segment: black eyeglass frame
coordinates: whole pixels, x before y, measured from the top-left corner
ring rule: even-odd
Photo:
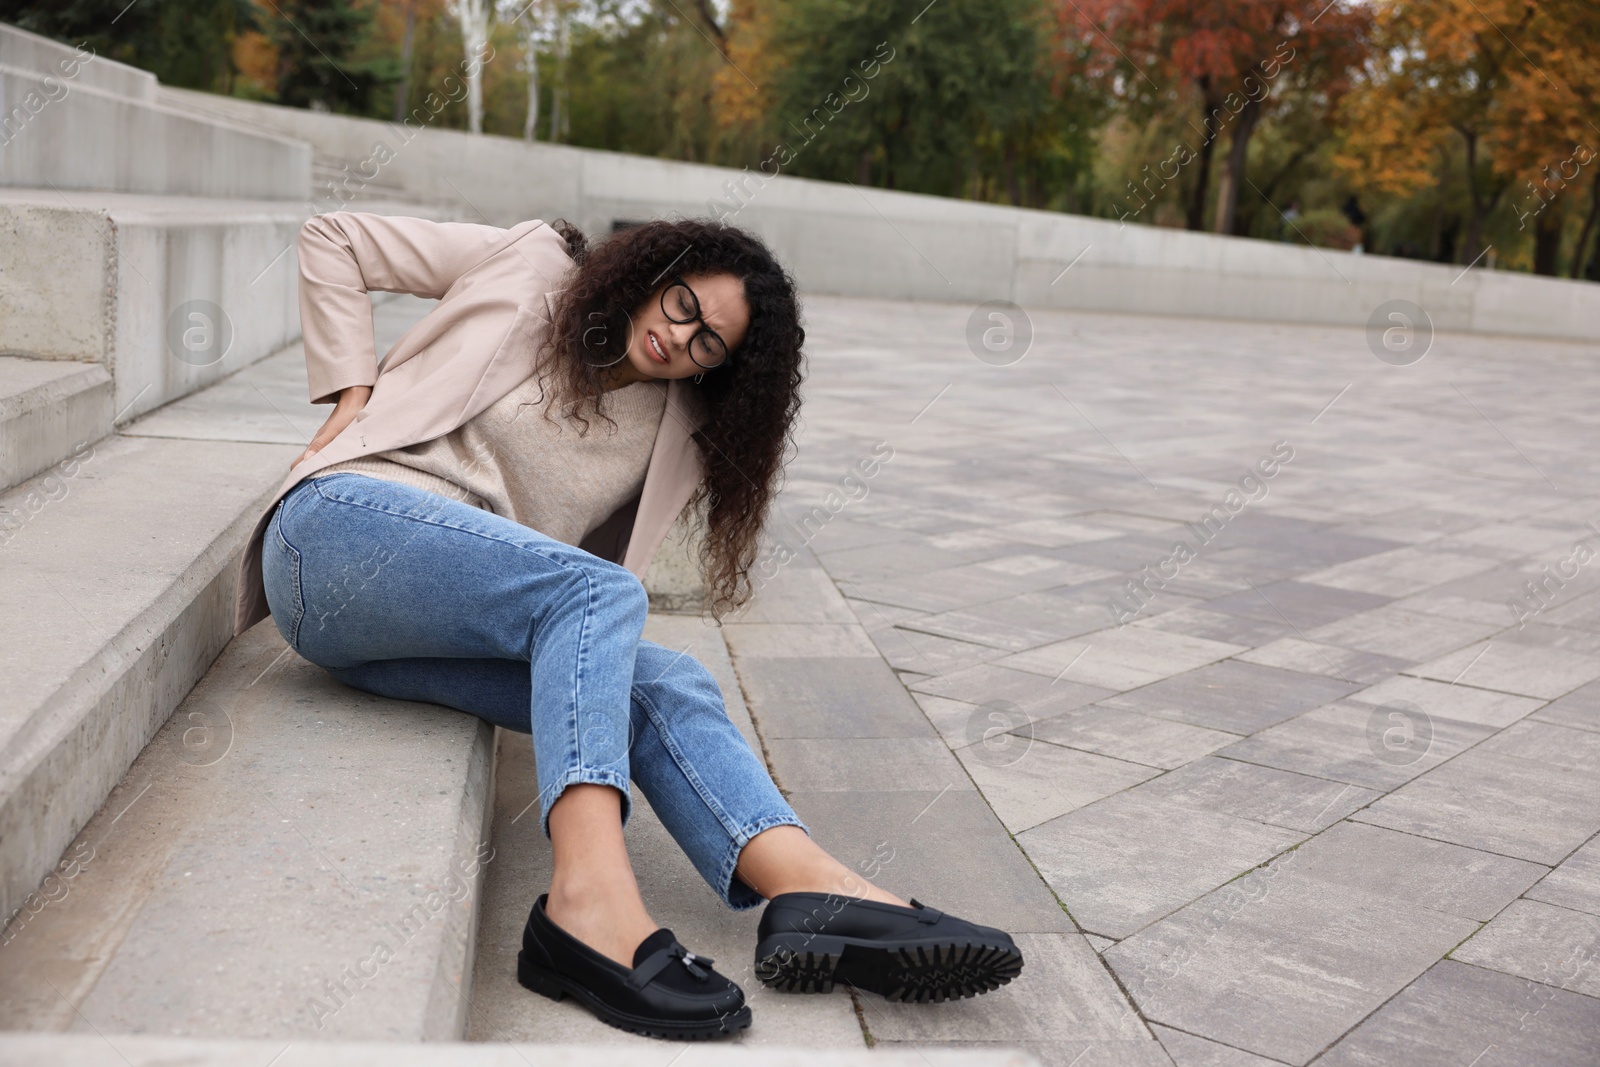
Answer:
[[[730,365],[733,358],[733,352],[722,338],[704,322],[698,296],[679,275],[673,275],[662,291],[660,305],[665,317],[675,324],[701,323],[701,328],[691,336],[687,348],[692,362],[706,370],[711,370]],[[708,335],[723,351],[724,357],[710,367],[700,363],[694,356],[695,341],[703,334]],[[688,318],[678,319],[667,307],[667,297],[674,287],[682,287],[688,295],[693,312]]]

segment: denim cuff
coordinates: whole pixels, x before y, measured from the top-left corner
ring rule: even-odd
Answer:
[[[735,871],[740,854],[749,841],[765,830],[782,825],[796,825],[810,836],[809,830],[791,810],[783,813],[771,815],[749,824],[731,840],[728,850],[720,866],[715,888],[722,899],[733,910],[740,911],[752,909],[764,903],[767,899],[738,879]]]
[[[628,777],[611,770],[580,768],[570,769],[557,783],[541,787],[539,797],[542,809],[541,818],[541,828],[548,841],[550,834],[548,822],[551,808],[568,786],[575,784],[595,784],[612,786],[622,794],[621,810],[622,824],[625,828],[631,814],[631,797]]]

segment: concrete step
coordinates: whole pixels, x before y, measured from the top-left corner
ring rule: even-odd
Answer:
[[[55,881],[71,890],[23,921],[0,952],[0,1027],[225,1038],[449,1040],[464,1036],[481,869],[489,861],[486,820],[492,789],[494,730],[476,718],[440,707],[385,700],[348,688],[290,651],[269,619],[231,643],[133,765],[65,855],[71,864]]]
[[[642,1048],[622,1050],[614,1046],[586,1046],[525,1043],[503,1044],[352,1042],[285,1043],[281,1041],[191,1040],[119,1034],[47,1035],[0,1034],[0,1067],[36,1067],[40,1064],[71,1064],[75,1067],[228,1067],[247,1064],[277,1067],[530,1067],[752,1067],[1037,1067],[1037,1061],[1024,1053],[971,1048],[882,1050],[821,1053],[802,1047],[752,1049],[740,1046],[652,1042]]]
[[[419,193],[398,176],[389,156],[375,153],[379,141],[395,156],[415,156],[421,149],[406,149],[411,140],[428,128],[427,116],[408,119],[404,126],[218,95],[172,86],[157,86],[156,102],[172,109],[282,137],[305,141],[312,149],[310,202],[318,212],[337,210],[370,199],[419,204],[455,204],[460,194],[442,181],[430,183],[434,196]],[[430,158],[448,170],[448,149],[430,136],[422,139]],[[521,144],[501,138],[504,144]]]
[[[82,50],[12,25],[0,23],[0,64],[42,75],[49,74],[61,80],[71,79],[79,83],[132,100],[155,103],[158,81],[155,75],[135,67],[96,55],[83,62],[83,57],[90,54],[87,48]]]
[[[110,432],[113,415],[112,378],[102,364],[70,361],[50,361],[0,355],[0,490],[6,489],[66,459],[70,465],[56,475],[70,475],[71,458]],[[6,527],[0,519],[0,538],[6,538]]]
[[[0,302],[8,312],[0,318],[0,352],[42,359],[103,364],[114,375],[113,410],[121,424],[215,382],[295,341],[299,333],[296,237],[308,215],[303,206],[278,200],[246,200],[95,192],[66,195],[54,188],[0,188]],[[451,211],[375,200],[360,205],[361,210],[454,219]]]
[[[27,901],[132,762],[231,638],[236,560],[255,518],[293,459],[328,413],[307,403],[303,359],[298,345],[95,443],[70,470],[36,476],[0,495],[9,535],[0,547],[0,675],[6,682],[6,700],[0,704],[0,920],[9,917]],[[409,297],[378,309],[374,319],[379,346],[388,346],[432,304]]]
[[[7,101],[4,152],[0,154],[0,185],[53,186],[65,190],[110,190],[151,194],[266,198],[304,201],[310,189],[310,148],[304,143],[103,90],[74,77],[51,76],[0,63],[0,99]]]

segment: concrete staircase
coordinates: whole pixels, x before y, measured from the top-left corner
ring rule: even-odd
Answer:
[[[307,404],[298,319],[295,237],[308,212],[313,153],[306,143],[160,104],[153,76],[0,25],[0,98],[14,104],[0,157],[0,671],[0,920],[0,1025],[11,1031],[72,1030],[245,1038],[296,1034],[408,1040],[461,1038],[476,921],[479,852],[492,797],[493,731],[466,716],[390,704],[378,714],[288,651],[270,622],[231,642],[235,568],[246,534],[290,463],[328,412]],[[415,298],[373,294],[380,353],[432,305]],[[385,935],[397,943],[384,991],[359,997],[346,977]],[[452,208],[366,196],[352,207],[456,219]],[[0,1058],[35,1060],[13,1034],[0,1038]],[[91,1056],[70,1041],[49,1059]]]
[[[269,620],[233,640],[234,573],[244,540],[270,493],[329,410],[308,404],[298,325],[297,229],[311,213],[342,208],[480,221],[469,204],[420,197],[412,187],[375,178],[353,187],[339,146],[287,135],[280,112],[160,86],[151,75],[0,24],[0,99],[18,106],[0,122],[0,800],[0,1064],[73,1063],[480,1064],[661,1062],[662,1047],[465,1045],[494,802],[497,734],[478,720],[434,706],[379,700],[342,686],[290,652]],[[847,1002],[831,1003],[840,1037],[825,1054],[771,1045],[695,1049],[682,1064],[867,1064]],[[659,603],[691,603],[695,577],[681,528],[647,579]],[[990,1050],[873,1052],[870,1063],[1027,1067],[1027,1055]],[[433,305],[415,297],[373,294],[380,354]],[[812,1046],[804,1026],[767,1036]],[[509,890],[499,923],[510,928],[519,893]],[[491,998],[513,1016],[521,989]]]

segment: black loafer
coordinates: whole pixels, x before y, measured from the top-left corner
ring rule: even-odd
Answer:
[[[750,1026],[751,1014],[740,987],[711,968],[711,959],[693,954],[679,944],[669,929],[660,928],[638,945],[631,970],[593,950],[557,926],[545,912],[547,894],[539,897],[530,914],[518,959],[518,980],[524,987],[557,1001],[570,995],[608,1025],[643,1035],[676,1039],[709,1039],[734,1033]]]
[[[1012,938],[1002,931],[967,922],[912,900],[910,908],[825,893],[788,893],[772,897],[759,923],[755,973],[767,985],[786,992],[830,992],[836,982],[879,994],[890,1000],[926,1002],[969,997],[998,988],[1019,974],[1024,961]]]

